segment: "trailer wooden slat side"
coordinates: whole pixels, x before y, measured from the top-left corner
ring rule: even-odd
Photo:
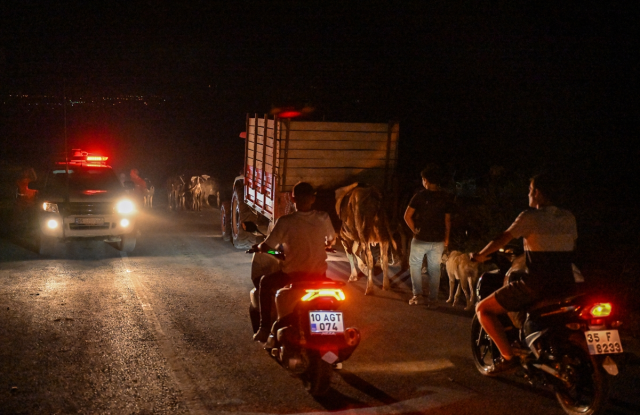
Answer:
[[[274,160],[273,154],[274,144],[274,135],[275,121],[266,118],[256,118],[249,118],[247,125],[247,141],[245,161],[247,168],[245,172],[245,201],[251,208],[264,215],[271,215],[274,210],[273,195],[275,193],[274,178],[274,165],[267,160]],[[275,160],[277,160],[278,149],[276,143],[276,156]]]
[[[331,190],[358,181],[374,185],[384,192],[389,192],[397,161],[399,130],[398,124],[315,122],[260,118],[247,118],[247,131],[245,151],[245,201],[251,208],[271,221],[287,211],[288,207],[277,204],[289,203],[287,194],[298,181],[307,181],[320,190]]]
[[[375,150],[380,149],[381,141],[384,141],[386,149],[386,136],[384,140],[369,140],[365,141],[343,140],[318,140],[296,141],[290,143],[290,149],[297,150],[325,150],[327,145],[327,141],[331,141],[331,148],[337,151],[340,150],[344,150],[355,151],[360,150],[364,151],[369,150]],[[396,142],[392,142],[392,154],[395,150]]]
[[[295,161],[304,162],[306,166],[310,162],[319,167],[328,167],[344,165],[345,167],[351,164],[350,161],[357,163],[364,163],[366,167],[370,165],[377,165],[379,161],[386,161],[387,153],[385,150],[354,150],[348,151],[342,150],[338,150],[316,149],[318,150],[289,150],[289,167],[294,167],[295,165],[290,163]],[[267,147],[265,155],[261,154],[261,143],[258,147],[259,150],[256,159],[256,165],[258,169],[262,169],[263,162],[268,167],[273,165],[271,162],[273,149]],[[336,162],[333,164],[325,166],[315,163],[325,161],[329,163]],[[253,160],[254,156],[253,150],[249,150],[248,157]]]

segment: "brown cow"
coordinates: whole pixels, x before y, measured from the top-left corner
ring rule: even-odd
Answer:
[[[188,188],[188,192],[190,197],[190,206],[191,210],[196,211],[200,211],[202,204],[202,186],[203,178],[200,176],[193,176],[190,181]]]
[[[171,176],[167,181],[166,185],[168,200],[169,209],[177,211],[183,209],[184,209],[184,195],[185,181],[183,176]]]
[[[358,273],[356,266],[356,260],[361,270],[368,275],[368,280],[365,295],[371,294],[373,290],[374,260],[371,247],[379,244],[380,250],[380,261],[383,272],[383,282],[382,289],[386,290],[390,289],[390,285],[388,273],[389,261],[389,249],[393,247],[392,256],[397,252],[397,247],[392,235],[382,201],[382,195],[375,187],[361,184],[356,183],[336,190],[336,209],[339,217],[342,221],[340,236],[351,267],[350,282],[356,281]]]

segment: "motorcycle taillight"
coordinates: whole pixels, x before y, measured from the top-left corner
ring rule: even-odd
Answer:
[[[307,289],[305,295],[301,299],[301,301],[310,301],[317,298],[322,297],[329,297],[334,298],[339,301],[344,301],[345,297],[344,292],[340,289]]]
[[[590,314],[595,318],[598,318],[607,317],[611,314],[612,310],[612,305],[609,303],[599,303],[593,305],[590,310]]]
[[[590,306],[585,308],[580,315],[581,318],[586,319],[600,319],[608,317],[612,314],[612,303],[595,303]]]

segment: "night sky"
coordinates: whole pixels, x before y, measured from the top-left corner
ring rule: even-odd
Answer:
[[[0,94],[2,98],[2,159],[33,160],[64,148],[64,112],[25,109],[6,97],[21,94],[77,97],[153,96],[162,103],[143,108],[94,109],[77,106],[67,108],[67,135],[72,145],[109,152],[116,168],[138,167],[156,180],[187,167],[216,174],[235,173],[242,167],[243,141],[237,136],[244,128],[245,113],[265,113],[276,107],[315,107],[309,119],[333,121],[374,122],[400,121],[401,132],[400,174],[413,179],[427,162],[438,162],[456,172],[456,179],[481,176],[492,165],[531,170],[551,164],[571,173],[578,186],[615,187],[618,183],[633,184],[637,176],[638,68],[638,10],[622,2],[556,2],[552,6],[529,2],[465,2],[456,7],[450,2],[391,2],[381,7],[378,2],[280,1],[265,3],[241,1],[163,1],[45,2],[4,0],[0,6]]]

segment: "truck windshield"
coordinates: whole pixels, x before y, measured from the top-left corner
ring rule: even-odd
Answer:
[[[113,190],[122,188],[122,186],[112,169],[101,167],[94,168],[73,166],[75,167],[69,169],[69,186],[70,190],[80,191],[89,190]],[[51,185],[57,188],[66,186],[66,171],[62,169],[52,171]]]

